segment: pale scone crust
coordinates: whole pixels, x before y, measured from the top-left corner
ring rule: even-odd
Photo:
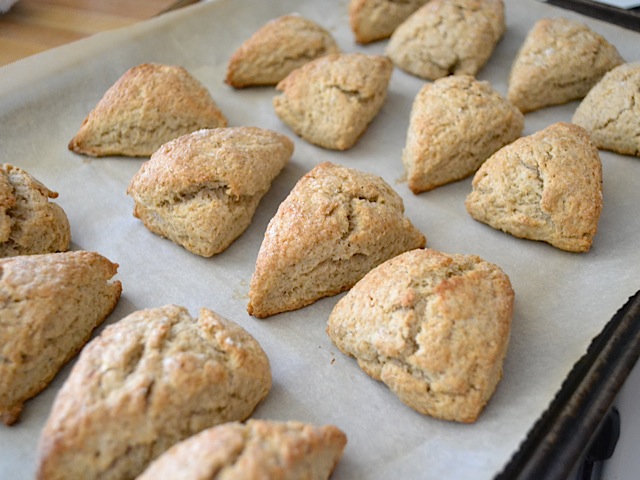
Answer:
[[[498,42],[502,37],[506,28],[505,24],[504,5],[502,0],[431,0],[414,13],[394,31],[386,48],[386,53],[396,66],[411,74],[425,79],[432,80],[453,74],[466,74],[475,76],[490,58]]]
[[[44,389],[64,365],[79,352],[89,339],[93,330],[103,322],[115,307],[121,295],[122,284],[114,279],[118,266],[95,252],[74,251],[69,252],[22,256],[0,259],[0,388],[0,420],[7,424],[11,424],[18,420],[24,402]]]
[[[326,162],[317,166],[300,179],[288,196],[281,204],[268,226],[256,262],[256,266],[250,285],[248,310],[250,314],[260,318],[304,307],[323,297],[334,295],[348,289],[371,269],[386,260],[404,251],[424,246],[427,241],[404,214],[404,205],[400,196],[379,176]]]
[[[493,88],[488,82],[479,81],[468,75],[457,75],[439,79],[432,83],[425,83],[414,100],[402,159],[409,187],[416,194],[466,177],[474,173],[487,158],[500,148],[521,136],[524,126],[524,115]]]
[[[68,251],[71,240],[71,235],[69,222],[65,212],[58,204],[48,201],[58,197],[58,193],[50,190],[26,171],[9,164],[2,164],[0,168],[0,257],[61,252]]]
[[[295,69],[316,58],[333,53],[339,53],[340,49],[330,32],[315,22],[298,15],[285,15],[269,22],[259,29],[232,54],[227,67],[225,82],[236,88],[264,85],[275,85]]]
[[[69,144],[69,149],[77,153],[95,157],[114,156],[149,157],[163,144],[184,134],[203,128],[227,127],[227,119],[218,107],[206,87],[181,66],[146,63],[130,68],[113,84],[83,121],[79,130]]]
[[[355,357],[360,367],[371,377],[384,383],[406,404],[420,413],[442,419],[468,423],[475,421],[491,397],[502,375],[502,366],[508,347],[513,309],[514,293],[508,277],[499,267],[473,255],[447,254],[430,249],[418,249],[398,255],[372,270],[347,293],[335,306],[328,321],[327,334],[343,353]]]
[[[546,18],[538,21],[529,32],[514,62],[510,72],[507,98],[525,113],[549,106],[561,104],[584,97],[593,86],[602,78],[605,73],[624,62],[616,48],[603,37],[584,24],[564,18]]]
[[[580,104],[573,115],[572,122],[586,129],[589,133],[593,141],[598,148],[626,155],[640,156],[640,62],[622,64],[608,72],[599,83],[592,88]]]
[[[384,39],[390,37],[397,27],[419,8],[430,0],[408,0],[404,1],[384,0],[350,0],[348,10],[350,27],[357,43],[365,44]]]
[[[261,420],[248,420],[246,424],[232,422],[208,429],[174,446],[158,458],[137,480],[155,480],[187,477],[192,480],[207,480],[215,478],[227,480],[258,480],[267,478],[271,480],[327,480],[342,455],[347,440],[345,434],[334,425],[318,426],[294,421],[280,422]]]
[[[134,216],[140,218],[147,229],[156,234],[167,238],[198,255],[209,257],[224,250],[247,229],[262,197],[269,189],[272,181],[280,172],[289,160],[294,150],[294,144],[289,138],[276,132],[255,127],[229,127],[224,128],[200,130],[180,137],[163,145],[140,169],[130,182],[127,192],[135,201]]]
[[[214,425],[246,419],[271,388],[271,372],[268,358],[256,340],[240,326],[219,316],[210,310],[201,309],[198,318],[192,318],[185,308],[173,305],[138,311],[110,326],[84,348],[69,377],[59,392],[40,438],[38,480],[67,479],[132,479],[141,473],[151,461],[175,443]]]
[[[293,71],[276,86],[281,93],[273,99],[274,110],[280,119],[302,138],[315,145],[332,150],[345,150],[353,147],[380,110],[386,98],[393,67],[389,59],[380,55],[367,55],[360,53],[326,55],[308,63]]]
[[[466,199],[466,209],[473,218],[517,237],[546,242],[560,249],[575,252],[586,252],[591,248],[602,209],[602,166],[598,151],[585,129],[571,123],[559,122],[531,135],[519,139],[495,153],[479,169],[472,182],[473,189]]]

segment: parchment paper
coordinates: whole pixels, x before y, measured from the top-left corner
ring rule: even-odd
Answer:
[[[449,479],[490,478],[500,471],[559,388],[564,377],[610,317],[640,286],[639,199],[640,159],[601,152],[604,175],[604,207],[593,247],[587,254],[566,253],[543,243],[517,239],[474,221],[465,211],[464,200],[471,188],[471,178],[416,196],[404,184],[401,160],[411,104],[423,81],[395,69],[384,108],[355,147],[345,152],[331,152],[310,145],[295,136],[274,114],[271,104],[275,92],[271,87],[235,91],[222,82],[230,54],[267,20],[295,11],[329,28],[345,52],[383,53],[386,41],[364,47],[355,44],[347,21],[347,1],[278,1],[221,0],[195,5],[125,29],[102,34],[0,68],[0,160],[22,167],[60,195],[57,201],[66,211],[72,227],[73,249],[95,250],[120,264],[118,276],[124,286],[123,298],[106,323],[112,323],[135,310],[174,303],[188,307],[194,315],[203,306],[239,323],[259,340],[271,360],[274,382],[271,393],[255,412],[255,417],[337,424],[348,434],[348,445],[333,479]],[[510,347],[505,363],[503,380],[476,424],[464,425],[424,417],[405,406],[382,384],[372,380],[333,346],[325,332],[327,317],[340,296],[328,298],[300,310],[257,321],[246,313],[248,286],[266,225],[297,180],[321,161],[329,161],[381,175],[403,196],[408,217],[427,235],[429,247],[452,253],[473,253],[501,266],[511,279],[516,295]],[[289,134],[297,148],[290,162],[261,203],[250,228],[224,252],[207,260],[147,231],[132,215],[133,202],[125,193],[129,181],[144,160],[125,158],[90,159],[69,152],[67,146],[83,119],[104,93],[130,66],[149,61],[183,65],[207,86],[232,125],[255,125]],[[639,60],[640,34],[534,1],[506,0],[507,32],[486,67],[477,75],[505,94],[511,64],[533,22],[545,16],[562,16],[582,20],[615,44],[626,60]],[[21,422],[11,428],[0,426],[0,479],[20,480],[34,478],[37,440],[55,395],[71,369],[69,364],[46,390],[26,405]],[[578,102],[527,114],[525,135],[558,121],[569,121]]]

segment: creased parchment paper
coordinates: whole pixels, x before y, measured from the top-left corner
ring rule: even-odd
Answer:
[[[345,152],[326,151],[301,141],[277,118],[272,108],[273,88],[231,89],[223,81],[229,55],[267,20],[296,11],[330,29],[345,52],[383,53],[386,41],[364,47],[356,45],[348,25],[347,1],[223,0],[198,4],[125,29],[102,34],[0,68],[0,160],[23,167],[61,196],[56,200],[70,217],[74,249],[96,250],[118,264],[124,295],[106,324],[114,322],[135,310],[174,303],[188,307],[193,315],[205,306],[242,325],[261,343],[271,360],[274,382],[271,393],[255,412],[255,417],[336,424],[348,434],[348,445],[333,479],[487,479],[500,471],[559,388],[566,374],[617,309],[640,287],[639,159],[601,152],[604,175],[604,207],[594,245],[588,254],[569,254],[545,244],[515,238],[474,221],[465,211],[464,200],[471,188],[471,178],[416,196],[404,184],[401,160],[411,104],[423,81],[395,69],[385,106],[355,147]],[[456,424],[424,417],[405,406],[382,384],[372,380],[333,346],[325,332],[328,315],[340,296],[326,299],[300,310],[258,320],[247,315],[248,286],[266,225],[297,180],[319,162],[330,161],[380,175],[404,197],[407,215],[428,238],[428,246],[450,253],[473,253],[499,265],[510,276],[516,295],[511,341],[500,385],[476,424]],[[144,160],[127,158],[90,159],[69,152],[67,146],[83,119],[105,92],[129,67],[150,61],[182,65],[206,85],[232,125],[251,125],[278,130],[296,141],[293,158],[263,200],[249,229],[224,252],[207,260],[147,231],[132,215],[133,203],[124,191]],[[506,95],[508,75],[513,60],[529,29],[541,17],[561,16],[582,20],[615,44],[626,60],[639,60],[640,34],[535,1],[507,0],[507,32],[478,78],[490,81],[497,90]],[[11,428],[0,426],[0,479],[20,480],[35,478],[37,441],[55,395],[69,373],[69,364],[46,390],[26,405],[21,422]],[[578,102],[527,114],[525,135],[558,121],[569,121]]]

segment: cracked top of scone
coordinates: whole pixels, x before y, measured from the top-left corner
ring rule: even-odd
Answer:
[[[572,122],[586,129],[597,147],[626,155],[640,156],[640,61],[621,65],[608,72],[599,83],[592,88],[580,104],[573,115]]]
[[[418,412],[438,418],[468,423],[475,421],[493,393],[502,375],[502,364],[508,348],[514,293],[508,277],[499,267],[474,255],[448,254],[430,249],[417,249],[396,256],[371,271],[336,304],[329,318],[327,332],[330,338],[343,353],[355,357],[360,367],[371,377],[384,383],[406,404]]]
[[[347,440],[345,434],[333,425],[317,426],[294,421],[284,422],[251,419],[245,424],[233,422],[208,429],[174,446],[155,461],[137,480],[148,480],[181,476],[187,476],[193,480],[209,480],[215,478],[223,478],[227,480],[257,480],[266,478],[274,480],[327,480],[342,455]]]
[[[281,312],[300,308],[326,296],[334,295],[349,288],[373,267],[403,251],[424,246],[426,240],[405,215],[402,198],[381,178],[372,174],[326,162],[317,166],[300,179],[288,196],[281,204],[268,226],[259,252],[250,286],[248,312],[257,317],[264,317]]]
[[[224,128],[199,130],[182,136],[165,144],[153,154],[150,160],[144,163],[131,181],[126,193],[135,200],[134,216],[138,217],[151,232],[170,239],[193,253],[207,257],[222,252],[249,226],[260,200],[270,187],[271,183],[289,161],[294,149],[293,142],[287,137],[274,131],[253,127],[228,127]]]
[[[143,470],[150,461],[175,443],[204,429],[221,423],[246,419],[271,388],[271,372],[268,358],[256,340],[240,326],[207,309],[201,309],[198,318],[192,318],[184,307],[167,305],[162,307],[138,311],[111,325],[85,347],[67,380],[58,394],[40,439],[39,478],[55,479],[82,478],[133,478]]]
[[[453,74],[462,74],[475,75],[486,64],[506,29],[503,0],[431,0],[414,13],[393,32],[385,51],[395,65],[409,73],[422,78],[432,80]]]
[[[360,53],[344,53],[327,55],[312,61],[293,71],[275,87],[283,93],[273,98],[274,109],[279,118],[291,128],[300,137],[313,144],[327,149],[344,150],[351,148],[363,134],[380,110],[385,100],[394,65],[383,55],[368,55]]]
[[[409,187],[416,194],[472,175],[491,154],[520,136],[524,126],[524,115],[485,81],[480,81],[469,75],[454,75],[425,83],[414,99],[402,159]]]
[[[117,155],[136,157],[150,156],[163,144],[184,134],[203,128],[226,127],[227,120],[204,85],[183,67],[150,63],[146,63],[130,68],[108,89],[92,111],[88,114],[74,138],[69,142],[69,149],[77,153],[97,157]]]
[[[560,249],[576,252],[585,252],[590,249],[595,235],[603,204],[602,185],[602,166],[598,151],[585,129],[570,123],[558,122],[536,133],[519,139],[495,153],[480,167],[472,182],[473,190],[468,195],[465,203],[467,210],[473,218],[517,237],[546,242]]]
[[[269,22],[259,29],[236,50],[231,57],[228,64],[225,82],[233,87],[238,88],[261,85],[275,85],[293,70],[316,58],[333,53],[338,53],[340,49],[331,33],[315,22],[298,15],[285,15]]]
[[[40,254],[67,251],[71,241],[71,235],[69,222],[65,212],[59,205],[48,200],[58,198],[58,193],[50,190],[27,172],[16,166],[4,163],[0,168],[0,257],[34,254]]]
[[[585,24],[564,18],[546,18],[538,21],[529,32],[512,66],[509,79],[507,98],[524,113],[553,105],[561,104],[584,97],[606,72],[624,62],[615,46]]]
[[[390,37],[397,27],[419,8],[430,0],[406,0],[402,1],[392,0],[351,0],[349,4],[349,23],[355,39],[358,43],[365,44]]]

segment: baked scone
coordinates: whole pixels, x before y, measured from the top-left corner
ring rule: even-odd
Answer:
[[[564,18],[546,18],[538,21],[529,32],[513,63],[509,78],[507,98],[525,113],[546,107],[565,103],[583,98],[605,73],[623,62],[618,50],[604,38],[585,24]]]
[[[323,297],[335,295],[350,288],[371,269],[386,260],[404,251],[424,246],[427,241],[404,214],[404,205],[400,196],[379,176],[326,162],[315,167],[299,180],[269,223],[256,262],[256,267],[250,283],[248,311],[251,315],[262,318],[281,312],[298,309],[310,304]]]
[[[108,90],[84,120],[78,132],[68,145],[69,149],[77,153],[94,157],[113,156],[148,157],[163,144],[184,134],[203,128],[227,127],[227,120],[204,85],[182,67],[150,63],[145,63],[133,67],[124,73]]]
[[[79,352],[89,339],[94,329],[102,323],[112,311],[120,298],[122,287],[120,282],[113,279],[117,272],[117,265],[95,252],[72,251],[67,252],[36,255],[24,255],[0,260],[0,398],[0,420],[9,426],[18,420],[25,401],[41,392],[51,381],[62,367]]]
[[[272,378],[268,358],[256,340],[240,326],[219,316],[211,310],[202,308],[198,318],[192,318],[185,308],[173,304],[135,312],[107,328],[84,348],[69,377],[57,395],[50,415],[41,434],[39,449],[38,480],[133,479],[145,469],[149,462],[177,442],[214,425],[246,419],[270,390]]]
[[[474,76],[488,61],[506,28],[505,24],[504,5],[502,0],[431,0],[415,12],[394,31],[386,48],[386,53],[396,66],[415,76],[425,79],[432,80],[453,74],[466,74]]]
[[[249,226],[260,200],[270,187],[272,181],[290,159],[294,148],[293,142],[285,136],[269,130],[252,127],[229,127],[201,130],[182,136],[165,144],[153,154],[150,160],[144,163],[131,181],[127,192],[135,201],[134,216],[138,217],[151,232],[167,238],[198,255],[209,257],[224,250]]]
[[[245,424],[233,422],[210,428],[177,444],[154,461],[137,480],[154,480],[184,478],[195,480],[223,479],[228,480],[257,480],[261,479],[294,480],[327,480],[343,453],[347,441],[345,433],[333,425],[319,426],[292,421],[282,422],[251,419]]]
[[[582,101],[573,115],[572,122],[586,129],[597,147],[604,150],[608,150],[626,155],[640,156],[640,62],[622,64],[611,70],[593,87]]]
[[[587,252],[591,247],[602,208],[602,166],[598,150],[584,129],[571,123],[559,122],[531,135],[519,139],[495,153],[480,168],[472,181],[473,189],[466,199],[466,209],[473,218],[517,237],[546,242],[560,249],[575,252]]]
[[[282,92],[273,99],[274,110],[280,119],[302,138],[311,143],[327,149],[344,150],[351,148],[366,130],[381,108],[387,95],[387,91],[393,68],[391,61],[383,56],[357,53],[327,55],[312,61],[293,71],[275,87]]]
[[[431,83],[425,83],[414,100],[402,160],[410,189],[416,194],[472,175],[489,156],[502,147],[521,136],[524,126],[524,115],[493,88],[488,82],[480,81],[469,75],[455,75],[441,78]]]
[[[31,175],[18,167],[8,164],[2,164],[0,168],[0,257],[7,257],[21,255],[53,253],[67,251],[70,245],[71,237],[69,221],[63,209],[57,204],[48,200],[58,198],[58,193],[50,190]]]
[[[236,88],[264,85],[275,85],[293,70],[314,59],[332,53],[339,53],[340,49],[330,32],[315,22],[299,15],[286,15],[270,21],[258,30],[237,49],[230,58],[225,79],[226,83]]]
[[[355,357],[359,365],[369,376],[384,383],[407,405],[421,413],[441,419],[467,423],[475,422],[489,400],[501,378],[503,362],[508,348],[514,298],[514,293],[508,277],[499,267],[474,255],[447,254],[430,249],[418,249],[401,254],[372,270],[335,305],[328,322],[327,333],[338,348],[347,355]]]
[[[365,44],[384,39],[390,37],[394,30],[412,14],[430,0],[407,0],[403,1],[391,0],[350,0],[348,10],[350,27],[357,43]]]

